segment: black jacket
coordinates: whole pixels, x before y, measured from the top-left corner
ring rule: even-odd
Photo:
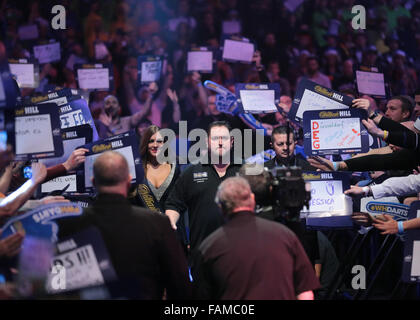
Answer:
[[[121,195],[115,194],[99,194],[97,200],[79,217],[64,219],[60,222],[59,238],[69,236],[87,227],[94,226],[100,231],[117,275],[123,289],[127,288],[127,297],[142,299],[161,299],[165,287],[167,291],[167,299],[179,299],[190,298],[190,287],[187,263],[185,256],[167,217],[158,213],[131,205],[128,200]],[[137,290],[132,297],[133,287]]]

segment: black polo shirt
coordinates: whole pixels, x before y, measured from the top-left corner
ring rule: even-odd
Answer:
[[[190,245],[192,252],[200,244],[203,239],[223,224],[224,220],[221,212],[215,201],[215,197],[218,187],[226,178],[235,176],[241,166],[232,164],[228,166],[225,175],[220,177],[212,164],[196,164],[188,167],[181,175],[178,179],[165,204],[165,210],[175,210],[181,215],[188,209],[190,233]]]

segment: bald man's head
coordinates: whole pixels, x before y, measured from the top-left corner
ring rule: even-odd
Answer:
[[[96,187],[103,187],[116,186],[125,182],[129,179],[129,170],[127,162],[125,158],[120,154],[116,152],[112,151],[107,151],[100,155],[95,161],[93,166],[94,182]]]
[[[245,208],[253,212],[255,205],[255,199],[249,184],[247,180],[242,177],[234,177],[228,178],[220,184],[219,188],[218,188],[215,201],[221,206],[223,213],[228,215],[236,211],[240,208],[243,209]]]

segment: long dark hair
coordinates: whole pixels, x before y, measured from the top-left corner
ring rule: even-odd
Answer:
[[[147,162],[149,161],[148,145],[150,138],[161,129],[159,127],[155,125],[150,125],[145,131],[142,135],[140,145],[140,155],[142,162],[144,170],[146,171]]]

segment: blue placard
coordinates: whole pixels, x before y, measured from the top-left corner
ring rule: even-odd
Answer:
[[[145,55],[138,57],[138,82],[141,84],[146,84],[159,81],[161,77],[163,68],[163,59],[161,56]]]
[[[5,114],[6,128],[10,141],[14,147],[17,160],[26,160],[34,158],[42,158],[59,157],[63,155],[63,146],[60,127],[59,112],[55,104],[47,103],[48,104],[34,105],[22,107],[12,110],[7,110]]]
[[[114,83],[113,68],[111,64],[105,64],[97,63],[95,64],[75,64],[75,74],[76,80],[80,89],[89,90],[93,90],[112,91],[114,87]]]
[[[85,99],[80,98],[75,100],[70,101],[68,104],[60,106],[59,111],[60,113],[61,129],[65,129],[74,127],[79,126],[85,124],[89,124],[93,131],[93,141],[99,140],[99,136],[92,116],[89,107]]]
[[[49,239],[54,242],[57,240],[58,226],[54,221],[62,218],[81,215],[83,211],[81,206],[75,203],[54,203],[41,206],[22,215],[9,219],[2,228],[2,233],[0,237],[2,239],[11,235],[19,231],[23,232],[25,234],[35,237]]]
[[[406,231],[406,239],[404,245],[404,254],[403,265],[402,280],[407,283],[412,282],[420,283],[420,229],[412,229]],[[411,204],[408,214],[408,219],[420,218],[420,201],[416,201]]]
[[[84,176],[84,186],[85,192],[92,193],[94,190],[91,179],[93,175],[93,164],[96,158],[102,153],[110,150],[121,153],[126,159],[128,163],[130,172],[132,179],[131,183],[142,183],[144,178],[144,172],[138,147],[139,144],[137,136],[133,130],[128,132],[105,139],[99,140],[93,143],[81,146],[81,148],[85,148],[90,151],[85,154],[86,158],[82,172]]]
[[[365,110],[351,108],[347,110],[311,111],[305,111],[303,120],[304,142],[304,150],[307,155],[347,154],[361,153],[369,151],[369,137],[368,132],[362,123],[362,119],[367,119],[367,114]]]
[[[270,113],[278,111],[277,107],[281,94],[280,84],[276,83],[261,84],[255,83],[236,83],[235,88],[236,97],[238,100],[238,104],[244,112],[255,113]]]
[[[292,103],[292,106],[289,112],[289,119],[301,125],[303,118],[303,113],[306,111],[322,110],[341,109],[348,109],[352,104],[352,98],[341,93],[322,86],[307,79],[302,79],[298,84],[295,96]]]

